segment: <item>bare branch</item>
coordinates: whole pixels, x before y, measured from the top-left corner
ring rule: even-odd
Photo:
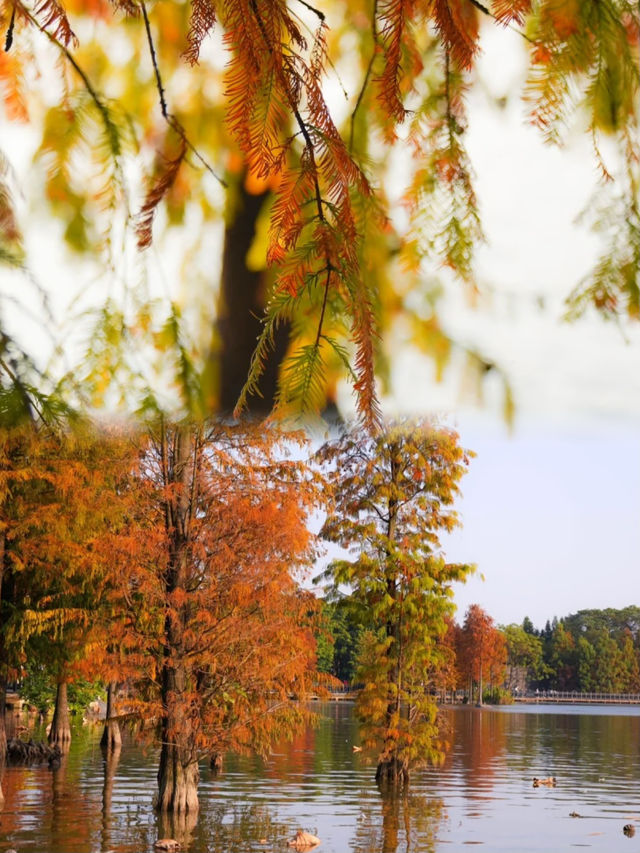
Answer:
[[[190,141],[183,126],[173,114],[169,113],[155,48],[150,26],[149,18],[144,0],[140,0],[140,5],[142,12],[147,40],[159,97],[162,116],[172,128],[181,138],[186,146],[202,165],[223,187],[228,188],[228,183],[220,177]]]

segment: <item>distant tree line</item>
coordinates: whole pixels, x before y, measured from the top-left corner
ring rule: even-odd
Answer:
[[[640,693],[640,607],[632,605],[622,609],[590,609],[547,621],[543,629],[537,629],[527,616],[522,623],[498,627],[490,616],[477,605],[471,605],[461,625],[450,620],[448,631],[440,640],[444,650],[443,660],[448,661],[435,672],[429,688],[434,691],[453,690],[463,691],[469,702],[504,702],[521,692],[550,690],[607,693]],[[323,636],[319,643],[318,663],[321,669],[348,683],[357,682],[359,675],[358,663],[362,640],[370,628],[365,614],[340,602],[324,602],[322,612]]]
[[[507,642],[509,664],[526,668],[528,685],[533,689],[609,693],[640,693],[640,607],[631,605],[622,609],[585,609],[559,619],[548,620],[543,629],[537,630],[527,616],[521,626],[509,625],[503,628]]]

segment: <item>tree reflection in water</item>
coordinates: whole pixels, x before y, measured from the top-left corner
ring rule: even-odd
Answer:
[[[182,850],[189,850],[192,841],[192,837],[198,821],[198,812],[176,813],[159,812],[157,816],[157,830],[158,838],[168,838],[173,839],[179,842]]]
[[[205,811],[201,809],[199,820],[202,837],[207,838],[211,850],[219,851],[234,851],[234,853],[254,853],[258,850],[268,853],[281,853],[288,848],[286,842],[294,834],[291,829],[291,823],[277,820],[273,809],[262,804],[250,804],[239,806],[230,806],[227,802],[214,805],[208,803]]]
[[[121,747],[117,746],[110,749],[103,749],[104,763],[104,780],[102,796],[102,825],[101,848],[103,852],[111,849],[112,843],[111,839],[112,823],[112,797],[117,767],[120,759]]]
[[[358,820],[357,829],[351,846],[354,853],[395,853],[399,849],[404,853],[434,853],[436,846],[438,832],[446,816],[442,800],[438,798],[430,799],[407,792],[380,789],[380,811],[371,807],[363,809]]]

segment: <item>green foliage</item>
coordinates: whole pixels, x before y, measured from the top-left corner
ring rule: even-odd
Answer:
[[[554,674],[555,687],[560,690],[577,690],[576,653],[576,642],[574,638],[565,628],[563,622],[559,622],[553,630],[548,647],[548,664]]]
[[[56,696],[56,678],[51,669],[36,660],[27,664],[20,686],[20,695],[27,703],[36,707],[42,713],[46,713],[54,708]],[[68,684],[68,706],[71,714],[83,714],[91,702],[105,698],[105,692],[104,685],[99,681],[92,682],[85,679],[78,679]]]
[[[640,607],[632,605],[622,609],[607,608],[603,609],[586,609],[567,616],[562,620],[566,628],[575,638],[584,635],[591,639],[598,633],[604,630],[613,635],[617,639],[622,639],[626,632],[630,632],[634,638],[640,639]]]
[[[42,713],[45,713],[54,707],[56,692],[55,680],[43,665],[35,661],[28,664],[20,687],[20,695],[27,703],[34,706]]]
[[[69,708],[72,714],[81,714],[86,711],[92,702],[106,699],[106,691],[104,685],[99,681],[92,682],[85,679],[78,679],[68,684],[68,702]]]
[[[353,683],[356,677],[356,668],[360,654],[363,635],[368,626],[369,620],[362,622],[366,615],[361,608],[349,607],[350,601],[348,598],[334,602],[323,600],[321,629],[317,639],[318,668],[323,672],[327,672],[344,682]]]
[[[348,550],[349,557],[332,562],[325,574],[335,594],[347,586],[352,606],[367,613],[370,630],[365,634],[356,678],[364,683],[357,705],[364,743],[379,750],[378,772],[392,776],[395,782],[408,778],[410,767],[438,759],[440,752],[435,702],[429,691],[437,674],[448,662],[448,653],[442,643],[453,608],[451,583],[464,579],[472,567],[446,563],[440,544],[441,531],[451,531],[459,522],[452,506],[470,458],[454,432],[425,421],[393,423],[375,436],[361,429],[348,430],[317,453],[333,482],[333,505],[320,535]]]
[[[638,201],[640,194],[640,169],[637,162],[637,152],[629,151],[628,180],[615,194],[607,194],[601,190],[594,204],[590,205],[588,213],[594,231],[601,235],[605,244],[603,253],[593,270],[579,283],[567,300],[567,317],[572,320],[580,317],[588,307],[594,308],[606,319],[618,319],[623,316],[633,320],[640,320],[640,207]]]
[[[541,687],[551,689],[609,693],[632,693],[640,690],[640,608],[634,605],[621,609],[585,609],[569,615],[559,621],[554,618],[553,627],[549,622],[541,637],[543,644],[543,668],[537,679]]]
[[[503,631],[506,640],[508,656],[507,661],[509,665],[524,667],[528,670],[528,679],[539,680],[544,674],[545,670],[543,658],[543,643],[541,638],[525,630],[525,628],[512,624],[505,627]]]
[[[510,691],[500,686],[491,686],[483,691],[483,698],[482,700],[484,704],[499,705],[506,705],[513,704],[513,697]]]

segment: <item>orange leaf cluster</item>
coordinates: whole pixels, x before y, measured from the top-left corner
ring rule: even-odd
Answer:
[[[473,6],[464,0],[434,0],[432,8],[433,20],[444,45],[456,67],[467,70],[472,67],[474,58],[478,48],[478,31],[477,16]]]
[[[379,98],[388,114],[398,123],[403,121],[406,113],[402,100],[400,90],[400,84],[402,53],[403,42],[406,38],[406,32],[411,14],[415,9],[415,0],[385,0],[379,5],[378,16],[382,25],[380,35],[381,42],[385,61],[383,70],[377,79],[379,86]]]
[[[532,5],[531,0],[494,0],[491,7],[493,13],[498,21],[506,26],[512,22],[521,27],[524,23],[526,18],[531,11]]]
[[[71,45],[77,46],[78,40],[70,25],[65,9],[55,0],[39,0],[35,8],[35,15],[40,20],[42,27],[48,31],[57,40],[67,47]]]
[[[147,192],[144,202],[138,215],[135,228],[138,246],[141,249],[147,248],[152,243],[152,226],[156,211],[158,206],[170,190],[176,180],[187,150],[185,140],[181,137],[179,152],[175,157],[169,158],[159,154],[156,163],[156,174]]]
[[[215,26],[216,20],[216,14],[215,7],[210,0],[192,0],[191,12],[189,30],[187,34],[187,47],[182,56],[192,65],[198,62],[202,42]]]
[[[204,427],[162,427],[141,447],[141,466],[135,478],[143,487],[138,496],[134,537],[116,552],[120,582],[115,597],[125,614],[123,642],[119,650],[137,683],[154,682],[164,685],[161,695],[153,692],[144,713],[161,713],[165,739],[192,756],[216,749],[262,747],[296,716],[287,702],[291,692],[304,693],[314,666],[314,643],[311,631],[315,603],[297,587],[293,573],[308,561],[314,548],[305,520],[318,495],[300,463],[285,461],[279,438],[268,428],[238,430],[215,424]]]

